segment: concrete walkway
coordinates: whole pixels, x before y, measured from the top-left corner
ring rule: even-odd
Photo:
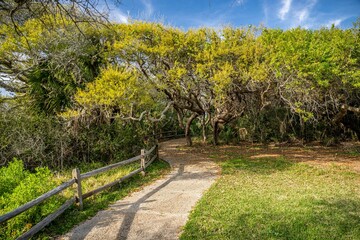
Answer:
[[[177,239],[181,231],[187,220],[189,213],[196,203],[201,197],[204,191],[208,189],[214,181],[218,173],[218,169],[217,165],[203,155],[195,153],[186,153],[185,143],[185,139],[177,139],[161,143],[160,148],[160,157],[170,163],[172,170],[170,174],[139,191],[117,202],[109,207],[109,209],[99,212],[96,216],[76,227],[69,233],[58,239],[72,239],[76,240],[83,239],[101,239],[105,240],[116,239]]]

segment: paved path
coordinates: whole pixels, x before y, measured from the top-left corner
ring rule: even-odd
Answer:
[[[209,188],[216,178],[218,171],[216,164],[195,151],[186,151],[184,139],[177,139],[161,143],[160,148],[160,157],[171,164],[172,170],[170,174],[139,191],[117,202],[109,207],[109,209],[99,212],[96,216],[76,227],[70,232],[59,239],[72,239],[76,240],[83,239],[99,239],[108,240],[115,239],[177,239],[181,231],[187,220],[189,214],[194,205],[201,197],[204,191]]]

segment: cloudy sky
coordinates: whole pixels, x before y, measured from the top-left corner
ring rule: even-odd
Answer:
[[[220,27],[226,25],[230,25],[235,27],[240,26],[255,25],[257,26],[261,24],[268,27],[286,29],[300,26],[304,28],[316,29],[321,27],[334,25],[343,28],[350,28],[360,14],[360,0],[120,0],[120,4],[113,4],[112,0],[107,0],[110,10],[111,20],[119,22],[128,22],[132,19],[138,20],[155,21],[185,29],[203,27]]]

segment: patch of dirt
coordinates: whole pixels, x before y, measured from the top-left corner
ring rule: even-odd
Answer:
[[[303,146],[287,144],[270,144],[266,145],[255,143],[243,143],[239,145],[222,145],[218,146],[206,145],[199,143],[195,143],[193,147],[184,147],[183,151],[189,153],[204,157],[211,158],[219,161],[244,156],[251,159],[272,158],[284,157],[285,159],[296,162],[305,162],[312,165],[324,166],[333,165],[341,167],[346,167],[353,171],[360,172],[360,142],[344,142],[337,146],[327,147],[317,143],[313,143]]]

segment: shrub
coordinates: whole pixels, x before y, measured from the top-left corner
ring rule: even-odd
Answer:
[[[22,161],[15,159],[8,166],[0,169],[1,192],[0,193],[0,207],[1,205],[0,215],[2,215],[13,210],[26,203],[36,198],[42,194],[56,187],[56,183],[53,179],[53,175],[47,167],[38,167],[33,174],[25,169]],[[0,225],[0,239],[12,239],[29,230],[30,228],[59,207],[64,200],[62,196],[57,195],[40,204],[35,206],[14,218]]]
[[[0,183],[1,181],[0,190],[0,196],[2,196],[12,191],[26,176],[26,171],[24,171],[24,166],[22,161],[15,158],[14,158],[13,162],[8,163],[10,164],[6,167],[0,168]],[[3,208],[2,204],[0,206]]]
[[[2,109],[0,104],[0,164],[5,165],[11,159],[15,158],[22,159],[26,169],[34,169],[39,166],[46,166],[52,169],[61,169],[69,167],[76,166],[81,162],[89,162],[99,161],[105,163],[109,163],[115,160],[125,159],[138,154],[143,146],[143,136],[149,135],[149,126],[143,130],[140,123],[125,123],[120,121],[86,124],[75,124],[71,125],[56,116],[49,116],[33,113],[22,108]]]

